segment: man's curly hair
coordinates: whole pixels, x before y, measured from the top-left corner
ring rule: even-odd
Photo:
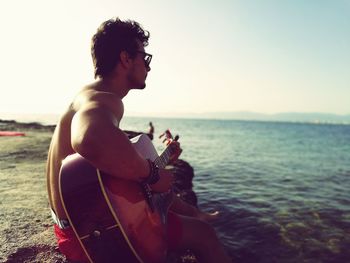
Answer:
[[[118,18],[113,18],[104,22],[103,22],[92,39],[91,48],[91,53],[95,70],[95,78],[100,77],[102,78],[108,75],[120,61],[120,53],[123,51],[127,51],[131,57],[137,56],[136,55],[138,47],[137,40],[138,40],[142,43],[144,47],[148,45],[148,41],[150,34],[142,28],[140,24],[134,21],[130,20],[123,21]]]

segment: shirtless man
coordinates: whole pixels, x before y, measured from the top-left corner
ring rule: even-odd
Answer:
[[[147,160],[140,156],[132,146],[126,135],[119,127],[124,111],[122,99],[126,96],[131,89],[144,89],[147,75],[150,70],[151,55],[146,53],[144,48],[148,43],[149,33],[141,28],[139,24],[133,21],[122,21],[117,18],[104,22],[93,37],[91,49],[95,72],[96,81],[83,88],[77,95],[60,119],[53,135],[48,155],[47,168],[47,184],[50,204],[56,224],[54,226],[60,250],[69,259],[77,261],[88,261],[69,224],[59,196],[58,179],[61,164],[65,157],[76,152],[85,158],[95,167],[113,176],[139,182],[145,181],[150,175],[150,166]],[[172,250],[191,248],[200,262],[230,262],[212,227],[206,222],[216,215],[201,212],[201,211],[177,199],[172,205],[169,214],[169,226],[178,229],[177,233],[169,236]],[[173,175],[169,170],[159,169],[159,180],[151,185],[152,190],[158,192],[168,191],[173,181]],[[174,142],[179,151],[179,145]]]

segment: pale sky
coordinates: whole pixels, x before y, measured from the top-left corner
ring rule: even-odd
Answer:
[[[227,111],[251,111],[265,113],[290,112],[324,112],[340,114],[350,114],[350,0],[216,0],[186,0],[174,1],[158,0],[136,1],[104,0],[0,0],[0,67],[1,77],[0,112],[27,113],[60,113],[83,85],[93,81],[93,70],[90,53],[90,40],[100,23],[112,17],[136,20],[151,33],[150,44],[145,50],[154,56],[144,91],[131,91],[124,101],[126,114],[139,113],[193,113]]]

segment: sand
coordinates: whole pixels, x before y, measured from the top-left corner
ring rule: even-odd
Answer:
[[[25,136],[15,137],[0,136],[0,242],[1,246],[0,255],[0,262],[69,262],[63,255],[59,253],[54,234],[47,196],[45,169],[47,154],[54,126],[45,126],[35,123],[19,123],[12,121],[8,121],[0,120],[0,131],[16,131],[25,132]],[[177,171],[186,170],[183,174],[193,174],[193,169],[184,161]],[[188,197],[188,201],[194,204],[197,202],[192,190],[184,192],[184,199]],[[190,254],[184,253],[180,262],[196,262]],[[173,256],[169,262],[179,262],[178,256]],[[192,185],[191,181],[183,184],[188,184]]]
[[[25,136],[21,137],[0,137],[0,242],[1,246],[0,255],[0,262],[66,262],[65,257],[57,251],[56,241],[52,229],[52,222],[50,215],[46,189],[45,164],[49,145],[52,134],[52,127],[33,124],[22,124],[0,121],[0,130],[12,130],[25,132]]]

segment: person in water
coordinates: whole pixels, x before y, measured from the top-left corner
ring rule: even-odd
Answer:
[[[170,129],[165,130],[160,136],[159,134],[159,139],[161,139],[164,135],[164,138],[162,142],[164,143],[167,142],[167,143],[171,141],[173,138],[173,136],[171,132],[170,133]]]
[[[152,123],[153,122],[149,122],[149,129],[148,134],[151,139],[152,140],[153,140],[154,134],[154,127]]]
[[[153,56],[146,52],[144,48],[148,45],[149,35],[136,21],[123,21],[118,18],[113,18],[102,23],[92,39],[91,51],[95,72],[96,81],[82,88],[59,119],[50,144],[47,162],[47,180],[48,194],[52,215],[55,221],[54,228],[60,250],[70,260],[83,262],[87,261],[87,257],[74,234],[61,200],[59,190],[59,174],[62,162],[69,155],[78,153],[87,160],[95,167],[114,177],[142,183],[153,179],[149,184],[152,190],[156,192],[167,192],[171,188],[174,177],[171,171],[164,169],[154,169],[155,164],[143,158],[133,147],[125,133],[119,128],[124,112],[123,98],[133,89],[142,90],[146,87],[146,79],[151,69],[150,64]],[[186,248],[191,249],[195,254],[199,262],[219,262],[224,263],[230,261],[214,230],[208,222],[216,217],[216,214],[206,213],[175,198],[168,212],[168,224],[169,250],[175,251]],[[177,150],[172,158],[176,159],[181,151],[179,142],[172,142]],[[156,170],[157,176],[153,175]]]

